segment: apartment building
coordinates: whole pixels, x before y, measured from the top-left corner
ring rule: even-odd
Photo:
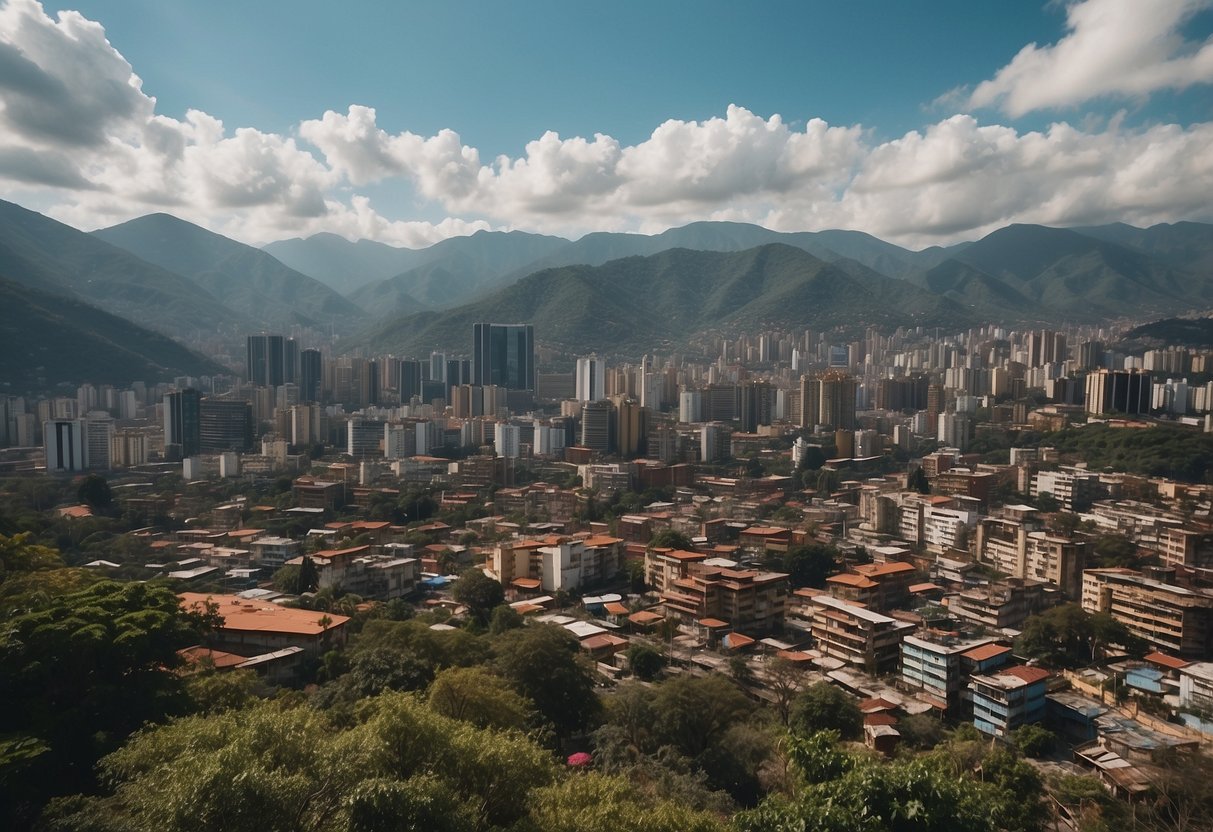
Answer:
[[[810,623],[810,630],[819,650],[828,657],[836,658],[869,672],[883,673],[895,670],[899,662],[901,641],[916,627],[913,623],[902,621],[810,589],[799,589],[794,595],[800,606],[796,614]]]
[[[1122,568],[1088,569],[1083,574],[1081,603],[1084,610],[1090,613],[1106,612],[1125,625],[1132,634],[1143,639],[1156,648],[1186,658],[1206,658],[1210,652],[1210,637],[1213,632],[1213,592],[1171,585],[1146,577],[1134,570]]]
[[[687,561],[685,574],[672,580],[659,594],[667,616],[676,616],[688,620],[716,619],[728,622],[734,631],[767,632],[782,626],[784,618],[788,574],[731,569]]]
[[[1039,667],[1016,666],[987,675],[978,674],[971,677],[969,687],[973,710],[973,723],[980,731],[993,736],[1008,737],[1011,731],[1023,725],[1040,722],[1044,718],[1046,703],[1046,681],[1050,676],[1049,672]]]
[[[831,596],[878,611],[901,608],[909,601],[909,586],[916,582],[918,573],[912,564],[900,561],[858,565],[850,572],[832,576],[826,580],[826,588]]]
[[[976,559],[1011,577],[1048,582],[1062,590],[1071,598],[1077,598],[1081,592],[1081,574],[1085,563],[1087,542],[1049,533],[1040,528],[1034,512],[1025,519],[1014,519],[1010,517],[983,517],[977,527]]]
[[[1162,529],[1158,536],[1158,549],[1161,562],[1166,566],[1199,569],[1213,568],[1213,532],[1187,528],[1171,528]]]
[[[1051,494],[1063,509],[1071,512],[1087,510],[1100,495],[1101,489],[1099,475],[1078,469],[1065,469],[1054,471],[1043,471],[1036,473],[1031,480],[1030,491],[1031,497],[1038,498],[1045,493]]]
[[[973,588],[949,597],[949,611],[961,618],[994,629],[1021,629],[1028,617],[1045,609],[1051,600],[1044,591],[1046,585],[1041,582],[1016,578],[1011,578],[984,586]]]
[[[900,686],[915,692],[917,697],[952,715],[962,706],[971,672],[986,673],[1004,664],[1010,658],[1011,648],[998,644],[990,638],[958,638],[953,635],[941,635],[934,637],[911,635],[904,638],[901,644],[901,663]]]

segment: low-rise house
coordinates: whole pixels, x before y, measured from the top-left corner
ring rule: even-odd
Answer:
[[[349,620],[346,616],[287,607],[267,601],[252,600],[238,596],[185,592],[178,595],[183,607],[203,609],[212,604],[224,621],[217,633],[214,648],[241,655],[252,656],[296,646],[316,655],[344,644],[346,637],[345,628]]]

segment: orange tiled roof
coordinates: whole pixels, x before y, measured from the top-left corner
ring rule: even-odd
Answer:
[[[1145,661],[1171,669],[1178,670],[1188,666],[1192,663],[1163,653],[1158,651],[1154,651],[1143,657]]]
[[[281,633],[300,635],[318,635],[326,629],[320,625],[321,620],[327,617],[329,621],[327,629],[332,630],[342,626],[350,619],[346,616],[286,607],[268,602],[245,599],[234,595],[216,595],[186,592],[178,594],[183,606],[187,608],[212,602],[218,605],[218,612],[224,619],[223,630]]]
[[[974,661],[983,661],[1010,652],[1012,648],[1005,646],[992,643],[990,644],[982,645],[967,651],[961,655]]]
[[[1018,666],[1002,670],[999,675],[1010,675],[1020,679],[1026,683],[1031,684],[1048,678],[1051,674],[1047,671],[1038,667],[1022,666]]]

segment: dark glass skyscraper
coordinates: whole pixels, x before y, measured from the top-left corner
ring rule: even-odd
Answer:
[[[300,354],[300,371],[299,396],[301,402],[318,402],[320,398],[323,374],[322,354],[318,349],[305,349]]]
[[[170,459],[184,458],[198,454],[201,448],[201,426],[200,413],[201,393],[197,390],[188,388],[184,390],[169,393],[165,396],[163,417],[166,454]]]
[[[533,326],[525,324],[502,324],[478,323],[473,325],[474,348],[472,362],[472,384],[479,386],[495,385],[510,390],[524,390],[533,391],[535,387],[535,359]]]
[[[299,358],[297,342],[280,335],[262,335],[247,336],[247,365],[248,379],[253,385],[277,387],[285,383],[296,383]]]

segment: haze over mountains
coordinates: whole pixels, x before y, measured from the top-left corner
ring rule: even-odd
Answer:
[[[471,321],[488,319],[532,322],[543,342],[583,351],[643,352],[661,343],[678,344],[702,331],[758,324],[825,327],[924,325],[955,329],[983,322],[1023,326],[1188,314],[1213,307],[1213,225],[1187,222],[1141,229],[1122,224],[1070,229],[1013,224],[972,243],[913,252],[856,231],[782,233],[743,223],[700,222],[655,235],[595,233],[574,241],[522,232],[482,232],[414,250],[326,235],[277,242],[260,251],[168,215],[155,214],[87,234],[11,203],[0,202],[0,277],[41,293],[36,298],[5,287],[11,307],[47,309],[46,297],[71,298],[77,311],[92,306],[131,322],[133,343],[148,346],[147,328],[195,346],[225,338],[237,352],[244,333],[275,329],[329,342],[337,353],[360,348],[395,351],[466,350]],[[35,352],[47,352],[56,326],[34,312],[6,317],[8,337],[27,339]],[[138,348],[124,354],[166,369],[201,365],[181,356],[165,361]],[[87,330],[87,315],[61,324]],[[108,319],[107,341],[123,344]]]

